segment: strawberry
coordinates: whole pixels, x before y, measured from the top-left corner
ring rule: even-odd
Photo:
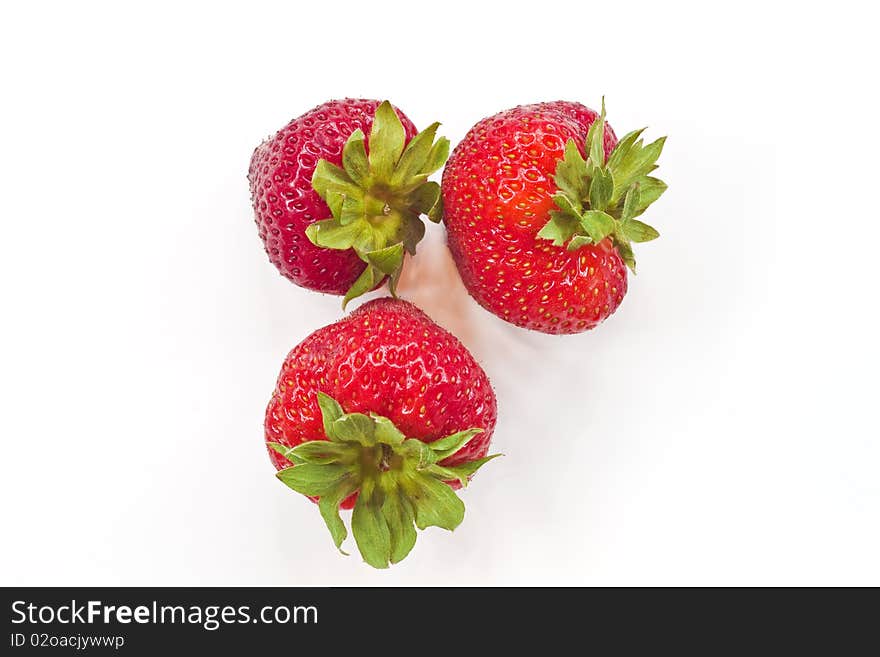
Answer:
[[[577,103],[560,101],[521,106],[477,122],[454,151],[443,173],[442,194],[449,246],[468,292],[484,308],[515,325],[548,333],[578,333],[597,326],[617,309],[627,290],[627,267],[636,271],[631,244],[658,238],[657,231],[636,218],[667,189],[663,182],[648,175],[656,166],[665,138],[644,146],[639,129],[618,140],[605,119],[604,100],[601,115]]]
[[[465,508],[453,489],[467,484],[469,477],[493,456],[486,456],[496,420],[496,398],[486,374],[461,343],[412,304],[387,297],[368,302],[337,323],[318,329],[290,352],[284,362],[265,416],[265,438],[280,481],[316,501],[338,549],[348,534],[338,509],[354,507],[351,522],[354,539],[366,563],[380,569],[402,560],[414,546],[417,527],[438,526],[452,531],[462,520]]]
[[[444,137],[434,142],[437,122],[419,134],[409,119],[387,102],[347,99],[328,102],[293,120],[253,152],[248,176],[257,225],[270,259],[284,276],[300,286],[317,291],[346,296],[344,302],[379,286],[387,276],[393,294],[406,251],[413,253],[425,230],[419,215],[428,214],[439,222],[439,185],[426,179],[444,164],[450,145]]]

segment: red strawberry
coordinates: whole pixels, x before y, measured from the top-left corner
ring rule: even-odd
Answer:
[[[443,174],[442,191],[449,246],[469,293],[487,310],[516,325],[548,333],[578,333],[595,327],[617,309],[627,290],[626,264],[634,271],[635,263],[630,244],[657,238],[656,230],[636,219],[667,187],[662,181],[646,175],[654,169],[665,138],[644,146],[638,129],[618,141],[602,115],[576,103],[559,101],[517,107],[478,122],[455,149]]]
[[[443,138],[434,143],[436,123],[418,135],[409,119],[385,101],[345,99],[328,102],[295,119],[254,151],[248,174],[256,221],[269,258],[281,273],[296,284],[313,290],[346,296],[345,302],[378,286],[388,275],[392,291],[402,266],[404,249],[412,253],[425,231],[420,217],[439,205],[439,186],[426,178],[443,165],[448,154],[449,142]]]
[[[354,507],[351,527],[362,557],[372,566],[382,568],[405,557],[415,542],[414,522],[417,527],[437,526],[452,530],[463,520],[464,506],[452,489],[466,484],[470,476],[491,457],[486,456],[496,420],[496,399],[486,374],[462,344],[413,305],[404,301],[385,298],[368,302],[342,320],[313,333],[287,355],[265,417],[265,436],[279,479],[295,490],[316,500],[338,548],[347,534],[337,509]]]

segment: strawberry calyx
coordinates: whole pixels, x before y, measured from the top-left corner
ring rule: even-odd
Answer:
[[[484,464],[500,454],[475,459],[452,466],[443,466],[440,462],[454,455],[483,429],[475,428],[455,433],[430,443],[407,437],[387,418],[374,414],[346,413],[333,398],[319,392],[317,396],[327,440],[308,441],[292,448],[269,442],[270,447],[292,462],[294,466],[278,471],[276,476],[290,488],[302,494],[318,498],[319,510],[339,551],[348,533],[339,513],[339,504],[353,492],[359,492],[351,520],[352,533],[364,561],[375,568],[385,568],[405,558],[416,542],[416,531],[433,525],[452,531],[462,522],[465,510],[463,502],[446,482],[457,481],[466,486],[470,477]]]
[[[585,145],[586,160],[573,139],[567,141],[563,158],[557,164],[554,180],[559,190],[552,198],[558,209],[550,212],[550,219],[536,235],[572,250],[610,238],[624,262],[635,273],[636,264],[631,244],[656,239],[660,235],[653,227],[637,219],[668,187],[663,181],[647,174],[655,170],[666,139],[662,137],[645,146],[641,136],[644,128],[630,132],[619,141],[606,160],[603,143],[605,123],[605,105],[603,97],[601,115],[590,125]]]
[[[343,308],[352,299],[373,289],[387,277],[391,294],[396,296],[396,287],[403,265],[405,251],[413,255],[426,230],[420,215],[438,223],[443,213],[439,184],[428,180],[429,176],[441,168],[449,156],[449,140],[443,137],[434,140],[439,123],[433,123],[406,144],[405,130],[390,102],[384,101],[377,108],[368,141],[360,128],[354,131],[344,145],[341,168],[323,159],[318,162],[311,181],[314,189],[330,208],[331,217],[313,223],[306,230],[307,239],[319,247],[342,250],[353,249],[368,266],[345,294]]]

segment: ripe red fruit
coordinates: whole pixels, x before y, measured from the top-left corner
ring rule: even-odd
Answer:
[[[559,101],[516,107],[478,122],[455,149],[443,173],[442,191],[449,246],[468,292],[484,308],[515,325],[548,333],[578,333],[595,327],[617,309],[627,290],[626,265],[634,271],[635,263],[630,244],[657,238],[656,230],[636,219],[667,187],[662,181],[646,175],[654,169],[665,138],[644,146],[638,129],[618,141],[602,115],[577,103]]]
[[[253,152],[248,176],[257,225],[268,256],[282,274],[296,284],[317,291],[347,296],[346,301],[376,287],[389,276],[392,290],[402,267],[404,250],[413,253],[425,230],[419,215],[430,213],[439,203],[439,185],[427,182],[427,177],[442,166],[448,154],[448,141],[442,138],[434,143],[437,123],[418,134],[410,119],[384,101],[347,99],[328,102],[295,119]]]
[[[342,320],[313,333],[287,355],[265,416],[265,438],[280,479],[293,489],[319,501],[319,508],[338,548],[347,534],[337,509],[354,507],[351,528],[365,562],[380,568],[403,559],[416,541],[413,523],[421,529],[431,525],[453,530],[463,519],[464,507],[447,482],[456,488],[467,483],[469,476],[491,457],[486,456],[496,420],[496,399],[486,374],[462,344],[413,305],[404,301],[386,298],[368,302]]]

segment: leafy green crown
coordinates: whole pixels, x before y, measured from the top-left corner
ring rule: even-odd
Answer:
[[[455,454],[483,429],[475,428],[455,433],[431,443],[405,437],[390,420],[381,416],[345,412],[333,398],[319,392],[317,396],[327,440],[308,441],[292,448],[274,442],[268,445],[295,465],[277,472],[277,477],[290,488],[304,495],[318,497],[319,510],[338,549],[348,534],[339,512],[339,504],[354,492],[359,491],[351,520],[352,533],[364,561],[376,568],[386,568],[407,556],[416,542],[416,528],[435,526],[452,531],[463,521],[465,508],[455,491],[445,482],[458,481],[465,487],[471,474],[498,454],[468,461],[455,466],[442,466],[440,462]]]
[[[424,235],[425,227],[420,217],[424,214],[432,221],[439,222],[443,213],[439,183],[428,181],[429,176],[441,168],[449,156],[449,141],[443,137],[434,142],[439,123],[434,123],[419,133],[407,144],[404,127],[390,103],[384,100],[377,108],[367,145],[362,129],[355,130],[344,145],[341,168],[321,159],[312,176],[312,186],[329,207],[332,216],[309,225],[306,231],[307,238],[317,246],[341,250],[354,249],[367,266],[344,296],[343,307],[352,299],[371,290],[387,277],[392,295],[396,295],[396,286],[403,267],[404,251],[415,254],[416,245]]]
[[[550,211],[551,218],[538,233],[538,237],[550,240],[557,246],[567,245],[567,250],[575,250],[587,244],[596,244],[609,237],[627,266],[635,273],[635,260],[631,243],[651,241],[660,235],[653,227],[637,219],[668,188],[664,182],[648,174],[658,167],[656,163],[663,148],[665,136],[645,146],[641,137],[644,128],[630,132],[621,139],[606,160],[604,149],[605,105],[603,98],[601,114],[589,128],[585,146],[586,160],[581,154],[575,141],[571,139],[567,141],[563,158],[558,162],[554,178],[558,191],[553,198],[558,210]]]

